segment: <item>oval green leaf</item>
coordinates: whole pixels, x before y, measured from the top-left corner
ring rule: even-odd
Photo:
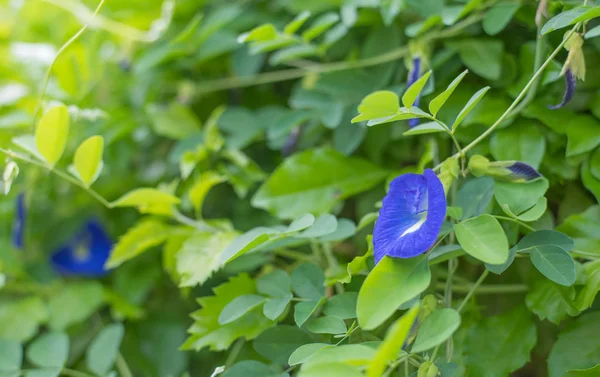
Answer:
[[[502,227],[496,219],[490,215],[485,214],[467,220],[455,225],[455,231],[458,242],[468,254],[485,263],[494,264],[503,264],[509,259],[509,250],[507,238]]]
[[[428,71],[410,86],[406,91],[402,97],[402,102],[404,106],[408,108],[412,107],[416,99],[419,95],[423,89],[427,81],[431,75],[432,71]]]
[[[103,154],[104,140],[102,136],[92,136],[84,141],[77,149],[74,156],[74,165],[78,174],[78,178],[88,187],[96,180],[100,173],[103,165],[102,158]]]
[[[417,337],[413,346],[410,352],[423,352],[436,346],[447,340],[458,328],[461,322],[460,314],[456,310],[449,308],[443,308],[433,312],[429,317],[427,317],[419,329]]]
[[[468,70],[465,70],[450,83],[446,89],[432,100],[429,104],[429,109],[431,114],[435,117],[436,115],[446,102],[468,72]]]
[[[467,103],[459,113],[453,124],[451,128],[453,132],[460,124],[464,119],[473,109],[483,97],[491,87],[484,87],[478,91],[471,97]]]
[[[423,292],[429,285],[431,278],[427,257],[423,255],[409,259],[404,259],[385,257],[377,264],[367,277],[359,293],[357,304],[357,313],[360,326],[366,330],[373,329],[381,324],[395,312],[399,306]],[[402,287],[402,289],[393,289],[389,287]]]
[[[247,313],[258,306],[262,304],[266,301],[265,297],[258,295],[251,294],[247,295],[244,295],[237,297],[224,307],[219,316],[218,321],[220,325],[224,325],[232,322],[240,318]]]
[[[559,246],[553,245],[541,245],[530,248],[530,254],[531,260],[534,265],[544,276],[560,285],[566,286],[570,286],[574,284],[576,277],[575,263],[569,253]]]
[[[43,114],[38,123],[35,134],[36,148],[50,166],[53,167],[63,154],[66,144],[69,128],[70,118],[68,108],[63,104],[53,107]]]
[[[174,205],[180,202],[179,198],[154,188],[139,188],[131,191],[110,204],[112,208],[123,207],[144,207],[152,205]]]

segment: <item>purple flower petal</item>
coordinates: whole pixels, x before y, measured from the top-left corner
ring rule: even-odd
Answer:
[[[511,165],[506,168],[511,172],[511,176],[514,180],[521,179],[528,181],[536,179],[542,176],[536,169],[527,164],[522,162],[516,161]]]
[[[434,245],[446,215],[446,200],[443,186],[437,175],[430,169],[426,169],[422,175],[416,174],[405,174],[396,178],[391,182],[389,192],[383,200],[383,204],[376,222],[373,235],[374,255],[376,263],[386,255],[391,257],[408,258],[422,254]]]
[[[61,247],[52,255],[51,260],[52,264],[56,271],[63,275],[72,276],[99,277],[108,273],[104,266],[112,248],[113,244],[102,225],[95,220],[91,220],[86,223],[84,228],[67,244]]]
[[[572,72],[570,68],[565,71],[565,83],[566,85],[564,94],[563,99],[560,104],[554,105],[549,105],[548,108],[551,109],[559,109],[563,107],[568,104],[568,103],[572,98],[574,94],[576,86],[576,79]]]

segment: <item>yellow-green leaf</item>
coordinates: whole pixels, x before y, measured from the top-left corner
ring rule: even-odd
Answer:
[[[69,127],[69,112],[66,106],[62,104],[53,107],[44,114],[38,123],[35,136],[37,149],[49,165],[53,167],[63,154],[65,148]]]
[[[168,204],[176,205],[180,202],[179,198],[154,188],[139,188],[131,191],[115,201],[111,203],[111,207],[139,207],[144,208],[155,205]]]
[[[103,166],[102,158],[103,154],[104,140],[102,136],[92,136],[84,141],[77,149],[74,156],[74,165],[81,181],[87,186],[91,185],[97,178]]]
[[[115,246],[106,264],[106,268],[114,268],[146,251],[152,247],[156,246],[164,242],[169,234],[169,227],[162,223],[155,220],[147,220],[140,223],[129,229],[126,234],[121,237]]]
[[[198,178],[191,188],[189,192],[189,197],[196,211],[196,212],[200,212],[205,198],[211,188],[220,183],[225,181],[227,178],[223,176],[212,171],[206,171]]]
[[[384,340],[377,350],[377,351],[367,370],[367,377],[378,377],[382,376],[389,363],[395,359],[401,350],[419,311],[419,305],[417,304],[412,308],[390,327]]]

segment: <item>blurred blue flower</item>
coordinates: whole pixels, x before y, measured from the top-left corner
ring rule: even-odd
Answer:
[[[446,214],[446,199],[444,189],[441,181],[431,169],[426,169],[423,174],[404,174],[394,179],[390,184],[389,191],[383,200],[383,204],[374,228],[373,239],[375,263],[379,262],[385,255],[400,258],[410,258],[424,253],[432,247],[436,241]]]
[[[409,72],[407,82],[407,89],[418,80],[420,76],[421,62],[420,57],[414,57],[412,63],[412,68]],[[409,127],[413,128],[419,124],[419,118],[415,118],[413,119],[409,119],[408,122]],[[413,106],[418,107],[420,102],[420,93],[416,98]]]
[[[14,247],[18,249],[23,249],[24,245],[24,236],[26,216],[27,215],[26,210],[25,195],[26,194],[22,193],[17,196],[15,217],[13,222],[12,233],[12,242]]]
[[[63,275],[70,276],[100,277],[105,275],[109,272],[104,267],[112,249],[113,243],[106,232],[103,226],[96,220],[89,220],[79,232],[65,245],[56,250],[51,259],[52,264],[56,271]]]

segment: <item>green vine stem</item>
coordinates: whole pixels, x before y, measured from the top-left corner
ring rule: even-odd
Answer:
[[[568,33],[567,35],[558,46],[543,63],[535,73],[512,103],[500,117],[483,133],[469,144],[462,149],[463,153],[467,152],[486,138],[510,115],[527,93],[534,85],[545,69],[551,62],[557,54],[561,51],[569,37],[580,28],[582,23],[580,22],[575,25]],[[460,157],[460,153],[456,153],[451,157],[456,159]],[[438,171],[441,167],[441,163],[433,169]]]
[[[53,67],[61,54],[84,33],[88,28],[92,19],[97,15],[105,1],[106,0],[100,0],[99,4],[94,11],[91,16],[90,22],[86,23],[68,40],[61,47],[58,51],[47,70],[43,81],[39,96],[34,114],[32,126],[32,130],[35,129],[35,123],[38,115],[42,107],[42,102],[45,95]]]

